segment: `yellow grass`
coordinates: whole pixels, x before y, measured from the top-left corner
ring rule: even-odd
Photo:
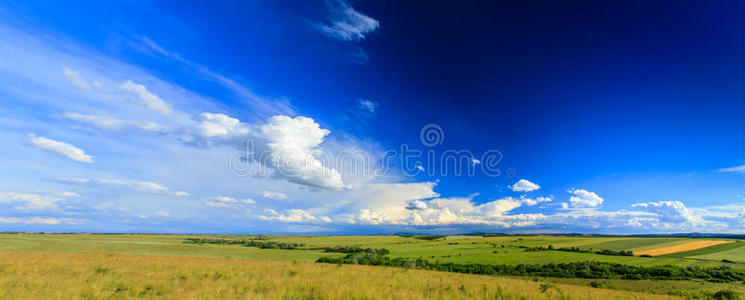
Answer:
[[[700,249],[717,245],[721,244],[730,243],[734,241],[710,240],[702,240],[700,241],[693,241],[673,246],[653,249],[645,251],[635,252],[635,254],[640,255],[645,255],[656,256],[669,254]]]
[[[368,266],[318,264],[303,262],[299,263],[283,261],[257,261],[234,259],[110,254],[20,253],[0,253],[0,299],[70,299],[77,298],[100,299],[117,298],[217,299],[481,299],[558,299],[558,293],[555,289],[543,294],[539,289],[540,282],[498,277]],[[566,285],[556,285],[570,299],[671,299],[671,297]]]

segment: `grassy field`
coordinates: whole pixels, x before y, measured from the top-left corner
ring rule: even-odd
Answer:
[[[671,299],[672,297],[559,284],[545,292],[540,289],[541,282],[506,278],[382,267],[345,265],[341,266],[300,262],[302,263],[214,258],[191,258],[163,256],[39,253],[0,253],[0,299],[84,298],[163,297],[173,299],[219,299],[234,298],[249,299],[258,298],[281,299],[558,299],[562,294],[569,299]]]
[[[689,258],[695,259],[712,260],[716,261],[717,260],[728,260],[741,263],[745,263],[745,247],[740,246],[735,248],[730,249],[723,251],[721,251],[699,255],[692,256]],[[744,242],[740,244],[745,244]]]
[[[314,294],[318,299],[389,298],[491,298],[501,294],[505,298],[556,299],[558,292],[553,289],[544,293],[539,291],[540,283],[551,282],[572,299],[603,297],[623,299],[643,298],[644,294],[622,293],[631,291],[649,294],[669,294],[701,298],[721,290],[732,290],[745,295],[745,286],[741,283],[714,283],[695,280],[667,281],[558,278],[509,278],[390,268],[386,267],[318,264],[313,262],[322,257],[341,257],[346,254],[323,252],[322,247],[351,246],[389,249],[390,257],[420,258],[433,262],[496,264],[539,264],[596,261],[641,266],[665,265],[714,267],[721,266],[745,270],[745,242],[721,239],[545,236],[448,236],[431,240],[401,236],[300,236],[184,235],[74,234],[0,234],[0,298],[16,298],[32,290],[40,295],[53,295],[57,298],[73,298],[88,295],[97,298],[128,296],[155,296],[159,293],[170,298],[299,298]],[[556,251],[526,251],[532,247],[576,247],[583,249],[631,250],[636,252],[651,251],[686,245],[703,241],[730,242],[699,249],[653,257],[600,255],[595,253]],[[184,243],[186,238],[205,238],[303,244],[298,249],[286,250],[230,245]],[[364,281],[356,272],[363,272],[380,277]],[[355,279],[366,283],[364,289],[357,292],[354,287]],[[273,264],[277,270],[268,270]]]

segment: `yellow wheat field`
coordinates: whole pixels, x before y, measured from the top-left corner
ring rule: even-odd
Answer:
[[[702,240],[704,241],[693,241],[686,243],[678,245],[667,247],[654,249],[645,251],[637,252],[634,254],[641,255],[645,255],[656,256],[675,253],[686,251],[690,251],[722,244],[734,242],[732,241]]]
[[[383,267],[286,262],[282,261],[256,261],[233,259],[131,255],[40,253],[0,253],[0,299],[71,299],[75,298],[102,299],[115,298],[217,299],[469,299],[559,299],[559,291],[552,289],[545,293],[540,292],[540,282],[507,278]],[[558,285],[558,289],[569,299],[670,299],[670,297],[565,285]]]

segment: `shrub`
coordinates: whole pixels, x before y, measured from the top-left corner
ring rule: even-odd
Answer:
[[[430,262],[420,258],[416,259],[406,258],[392,258],[385,256],[389,252],[384,249],[366,249],[365,251],[352,253],[340,258],[334,257],[322,257],[316,261],[320,263],[379,265],[451,272],[487,275],[526,276],[573,278],[605,279],[652,280],[677,280],[698,279],[713,282],[735,282],[745,280],[745,270],[733,269],[725,266],[715,267],[682,267],[670,265],[652,266],[637,266],[615,263],[591,261],[554,264],[543,264],[494,265],[471,263],[450,263]]]
[[[712,298],[718,300],[735,300],[740,299],[739,294],[731,290],[722,290],[715,293]]]

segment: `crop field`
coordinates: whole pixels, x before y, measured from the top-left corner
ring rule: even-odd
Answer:
[[[386,298],[505,299],[597,299],[640,299],[679,296],[704,299],[726,290],[745,295],[745,275],[745,242],[736,239],[542,236],[491,236],[469,235],[447,236],[300,236],[250,235],[150,235],[128,234],[0,234],[0,298],[44,298],[48,296],[55,298],[117,298],[138,296],[176,298],[258,298],[315,299]],[[643,273],[657,267],[672,268],[693,267],[720,270],[711,277],[629,277],[628,271],[611,276],[580,273],[576,276],[562,276],[521,270],[523,264],[540,265],[599,263],[599,267],[630,266]],[[504,266],[498,271],[474,271],[470,265]],[[738,273],[729,277],[715,277],[727,270]]]
[[[638,254],[643,255],[658,256],[662,255],[679,253],[684,252],[697,250],[707,248],[718,245],[723,244],[732,243],[732,241],[723,241],[705,240],[700,241],[692,241],[671,246],[666,246],[644,251],[637,252]]]

